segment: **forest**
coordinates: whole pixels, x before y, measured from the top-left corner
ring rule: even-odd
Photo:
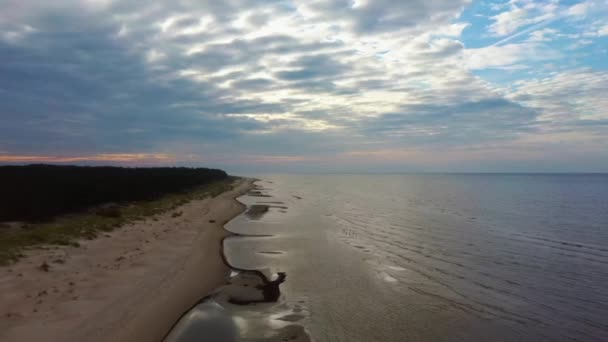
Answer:
[[[120,203],[144,200],[152,200],[170,193],[178,193],[219,180],[227,178],[226,172],[216,169],[176,167],[140,168],[111,167],[67,166],[37,164],[22,166],[0,166],[0,222],[13,221],[42,221],[50,219],[58,215],[80,211],[91,207],[109,203]]]

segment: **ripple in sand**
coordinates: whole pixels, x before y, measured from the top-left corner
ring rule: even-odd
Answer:
[[[284,252],[280,251],[258,251],[257,253],[261,254],[265,254],[276,255],[284,254]]]
[[[269,211],[270,206],[269,205],[261,204],[252,204],[248,209],[245,214],[248,218],[255,220],[259,219],[265,214]]]
[[[272,197],[271,195],[265,194],[258,190],[253,190],[247,193],[248,196],[257,197]]]

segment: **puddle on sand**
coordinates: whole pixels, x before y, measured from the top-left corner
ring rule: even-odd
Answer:
[[[220,304],[211,298],[203,301],[197,305],[182,317],[165,339],[166,342],[178,342],[201,341],[203,337],[211,341],[237,341],[239,336],[239,330],[231,314]]]
[[[284,272],[271,273],[269,269],[249,270],[234,267],[227,260],[223,251],[224,262],[233,269],[226,284],[218,289],[215,293],[204,299],[183,315],[166,337],[164,342],[225,341],[289,341],[298,342],[311,341],[309,334],[299,322],[307,317],[307,312],[300,304],[287,302],[280,292],[280,285],[289,279]],[[251,204],[245,212],[246,217],[256,220],[263,217],[273,205]],[[263,236],[234,234],[225,239],[240,239],[244,242],[257,238],[266,238]],[[255,252],[248,256],[242,255],[242,258],[251,258],[258,254],[280,256],[284,252],[271,250]],[[258,187],[247,196],[260,197],[271,197]],[[280,207],[282,211],[288,207]],[[224,240],[223,246],[227,247]]]
[[[269,210],[270,206],[265,204],[255,204],[250,206],[247,210],[245,214],[249,219],[258,220],[263,217],[263,215],[267,213]]]
[[[292,305],[280,300],[281,295],[279,286],[286,280],[287,275],[283,273],[278,273],[270,280],[262,271],[240,271],[213,295],[205,299],[181,318],[165,339],[165,342],[191,342],[204,340],[213,341],[310,341],[310,337],[302,326],[296,323],[307,317],[299,304]]]
[[[262,197],[269,198],[273,196],[263,192],[264,191],[271,190],[259,186],[255,186],[254,189],[250,190],[247,194],[248,196],[255,197]]]
[[[271,208],[279,209],[279,212],[286,213],[288,208],[288,207],[283,205],[263,204],[264,203],[273,203],[271,202],[258,202],[258,203],[250,205],[246,211],[245,214],[249,219],[254,220],[258,220],[262,218],[266,213],[268,213]],[[274,202],[277,203],[283,203],[281,202]]]

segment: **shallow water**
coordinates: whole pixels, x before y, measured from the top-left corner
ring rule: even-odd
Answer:
[[[282,286],[280,309],[284,317],[291,317],[290,324],[302,325],[315,341],[395,341],[418,340],[438,341],[473,340],[511,341],[566,340],[592,341],[608,340],[608,175],[476,175],[258,175],[268,197],[246,196],[240,199],[248,205],[269,201],[278,206],[259,216],[241,215],[226,226],[232,232],[262,236],[229,238],[225,242],[225,253],[230,264],[242,269],[265,269],[269,275],[278,271],[287,272],[287,280]]]

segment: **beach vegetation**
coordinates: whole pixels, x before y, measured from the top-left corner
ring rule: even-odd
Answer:
[[[111,231],[126,224],[171,211],[191,201],[213,197],[231,189],[235,178],[228,176],[221,170],[177,168],[138,169],[112,168],[52,167],[46,165],[27,167],[0,167],[0,184],[7,185],[8,191],[3,194],[0,204],[2,212],[0,228],[0,264],[8,264],[20,258],[27,249],[58,245],[77,247],[81,239],[94,239],[101,233]],[[23,192],[12,204],[9,198],[18,192],[20,184]],[[16,170],[21,170],[28,176],[15,176]],[[97,180],[107,188],[88,183]],[[7,208],[16,208],[17,213],[9,212]],[[44,204],[52,208],[41,209]],[[117,188],[118,184],[125,189]],[[10,178],[15,182],[11,185]],[[82,186],[80,190],[73,189]],[[69,197],[70,193],[76,197]]]

